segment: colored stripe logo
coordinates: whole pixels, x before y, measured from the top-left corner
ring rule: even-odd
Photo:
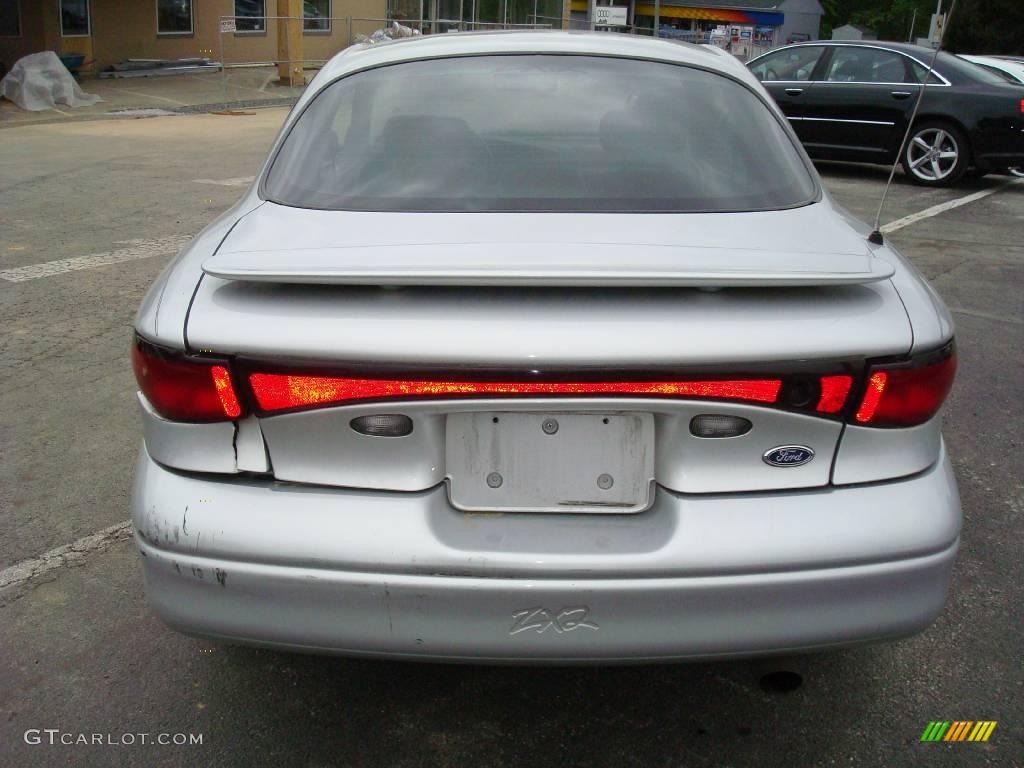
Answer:
[[[960,742],[964,741],[983,742],[988,740],[998,721],[931,721],[923,732],[920,741],[925,742]]]

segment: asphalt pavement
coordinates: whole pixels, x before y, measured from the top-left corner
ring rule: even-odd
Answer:
[[[325,658],[215,645],[175,634],[153,617],[145,604],[138,554],[122,529],[140,433],[128,356],[132,317],[145,291],[182,241],[230,205],[257,170],[286,111],[266,108],[241,115],[197,115],[15,127],[0,131],[0,569],[0,685],[0,765],[583,766],[1024,766],[1024,556],[1024,450],[1024,183],[988,176],[953,190],[921,190],[897,177],[883,221],[940,208],[888,235],[933,283],[955,314],[960,367],[945,419],[945,436],[958,475],[966,520],[948,609],[928,631],[906,641],[801,657],[637,667],[557,668],[476,667]],[[821,165],[824,181],[844,206],[863,218],[873,218],[888,169],[847,165]],[[922,732],[931,720],[993,720],[999,722],[987,743],[920,743]],[[993,193],[945,210],[942,206],[987,189]]]

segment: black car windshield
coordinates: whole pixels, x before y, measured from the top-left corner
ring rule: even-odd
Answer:
[[[335,210],[400,211],[701,212],[775,209],[805,204],[816,196],[816,184],[789,137],[768,109],[748,88],[723,76],[694,68],[640,60],[560,55],[491,55],[407,62],[356,73],[326,87],[294,123],[271,167],[262,189],[269,200],[292,206]]]

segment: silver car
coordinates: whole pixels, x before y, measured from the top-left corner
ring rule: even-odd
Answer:
[[[817,649],[910,635],[927,627],[944,608],[962,517],[938,414],[954,377],[953,325],[939,298],[911,264],[833,202],[776,105],[736,59],[718,50],[622,35],[531,32],[434,36],[348,49],[323,67],[289,115],[256,182],[236,205],[197,236],[161,275],[138,311],[133,353],[145,439],[139,456],[131,509],[152,608],[170,627],[204,637],[290,649],[445,660],[564,662],[663,660]]]

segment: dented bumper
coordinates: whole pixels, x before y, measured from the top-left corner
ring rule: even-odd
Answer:
[[[201,636],[299,650],[451,660],[519,662],[585,662],[663,660],[792,651],[909,635],[928,626],[943,608],[958,541],[960,514],[955,485],[946,455],[927,472],[896,482],[798,493],[685,496],[659,490],[653,507],[640,515],[468,515],[450,508],[444,486],[418,493],[359,492],[179,473],[158,466],[142,449],[133,497],[133,517],[151,605],[170,627]]]

